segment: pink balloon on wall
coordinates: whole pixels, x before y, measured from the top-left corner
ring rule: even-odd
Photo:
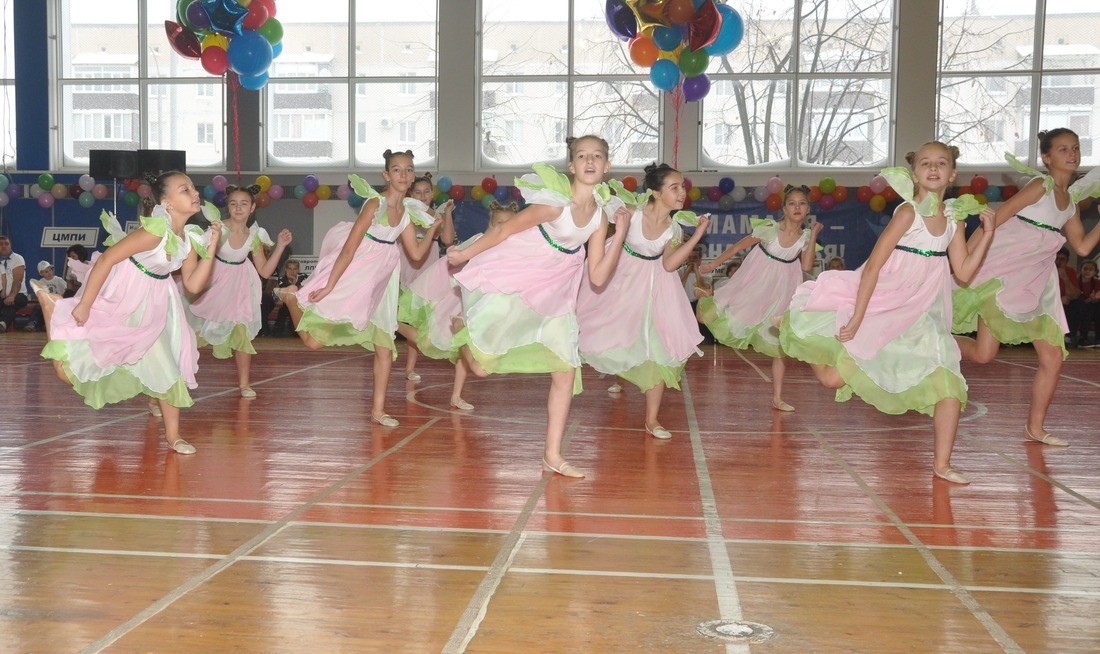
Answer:
[[[268,195],[274,200],[278,200],[283,198],[284,194],[284,190],[282,186],[274,184],[267,191]]]

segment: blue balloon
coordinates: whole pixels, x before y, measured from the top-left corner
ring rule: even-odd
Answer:
[[[203,194],[206,200],[213,200],[218,192],[212,185],[206,185],[203,190]]]
[[[507,202],[511,197],[511,191],[509,187],[503,186],[498,186],[493,192],[493,196],[501,203]]]
[[[657,26],[652,33],[652,39],[659,49],[670,52],[676,49],[682,43],[682,34],[681,29],[663,26]]]
[[[354,193],[349,195],[347,201],[350,207],[354,209],[360,209],[365,202],[365,198]]]
[[[1002,195],[1001,188],[996,186],[990,185],[986,190],[984,194],[988,202],[996,202],[1002,200]]]
[[[653,84],[658,90],[668,92],[672,91],[676,86],[679,81],[680,73],[678,66],[670,60],[666,59],[660,59],[650,68],[650,77]]]
[[[444,176],[439,178],[437,185],[438,189],[442,192],[446,193],[450,191],[452,187],[453,183],[450,177]]]
[[[273,58],[278,58],[282,54],[283,50],[283,46],[281,41],[272,46],[273,54]]]
[[[227,194],[223,191],[217,192],[212,200],[212,202],[216,207],[223,208],[227,205]]]
[[[197,0],[202,8],[206,10],[211,26],[218,31],[227,32],[237,35],[242,34],[242,23],[248,12],[248,8],[243,6],[236,0]]]
[[[719,180],[718,188],[723,194],[727,194],[733,191],[736,185],[734,179],[728,177],[724,177]]]
[[[263,36],[254,31],[247,31],[230,39],[227,54],[230,68],[241,77],[254,77],[266,72],[270,66],[273,56],[272,46]]]
[[[723,4],[718,6],[722,21],[719,33],[714,42],[703,49],[711,56],[721,56],[731,53],[741,42],[744,35],[744,23],[738,12],[731,7]]]
[[[267,83],[269,78],[268,73],[264,72],[254,76],[239,76],[240,85],[244,88],[250,90],[257,91],[264,87]]]

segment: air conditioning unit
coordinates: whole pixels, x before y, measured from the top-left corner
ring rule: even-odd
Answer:
[[[392,127],[392,119],[387,117],[382,117],[380,123],[382,128],[388,128]]]

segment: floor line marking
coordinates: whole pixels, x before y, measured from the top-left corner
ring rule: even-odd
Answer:
[[[555,473],[543,475],[532,491],[484,577],[473,594],[442,649],[440,654],[462,654],[476,635],[487,611],[487,607],[526,538],[525,527]],[[563,436],[561,448],[563,451],[573,437],[578,425],[577,421],[571,421]]]
[[[206,582],[279,533],[296,518],[312,508],[320,501],[336,492],[348,483],[402,448],[434,424],[438,419],[430,420],[369,461],[357,467],[280,519],[272,524],[209,567],[192,576],[168,593],[81,650],[81,654],[93,654],[98,653],[141,625],[202,584]]]
[[[682,391],[699,491],[719,612],[717,619],[743,621],[742,609],[736,586],[736,580],[729,557],[728,546],[724,535],[700,433],[692,395],[686,374],[681,379]],[[748,654],[750,650],[746,643],[727,643],[726,654]]]
[[[1100,383],[1095,382],[1095,381],[1082,379],[1059,372],[1059,378],[1063,378],[1067,380],[1073,381],[1100,388]],[[1035,370],[1039,369],[1035,366],[997,358],[996,361],[1009,365],[1015,366],[1031,370]]]
[[[1085,496],[1052,477],[1036,469],[1014,457],[994,447],[985,439],[971,436],[967,439],[983,449],[1023,469],[1029,474],[1039,478],[1047,482],[1071,496],[1087,504],[1093,508],[1100,510],[1100,502]],[[1025,447],[1046,447],[1040,443],[1026,443]],[[1058,528],[1054,531],[1063,531]]]
[[[1025,650],[1019,646],[1005,630],[992,617],[954,575],[947,569],[877,493],[870,487],[862,477],[840,454],[827,439],[811,429],[817,437],[821,446],[827,450],[838,464],[848,473],[868,498],[872,500],[876,505],[915,548],[929,566],[948,588],[983,626],[1004,651],[1014,654],[1025,654]]]

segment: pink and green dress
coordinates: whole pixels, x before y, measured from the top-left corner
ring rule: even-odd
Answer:
[[[630,202],[638,206],[631,220],[618,264],[609,281],[601,287],[592,286],[585,269],[578,300],[579,346],[582,359],[599,372],[620,377],[635,385],[644,392],[661,384],[677,390],[687,360],[693,355],[703,355],[697,346],[703,339],[677,273],[665,270],[663,260],[665,249],[671,242],[675,248],[682,242],[682,228],[675,218],[655,240],[644,237],[642,208],[646,202]],[[678,212],[677,217],[687,224],[698,225],[698,218],[690,212]],[[606,248],[615,247],[609,239]]]
[[[91,307],[88,319],[82,327],[76,324],[72,312],[82,298],[86,286],[82,286],[74,297],[58,300],[50,322],[50,340],[41,352],[44,358],[60,361],[64,372],[86,404],[96,409],[141,395],[164,400],[173,406],[183,408],[194,405],[188,390],[197,387],[198,354],[195,336],[187,322],[181,296],[171,273],[179,269],[193,248],[204,258],[208,257],[201,228],[189,225],[180,236],[172,231],[169,215],[159,204],[151,217],[140,218],[142,229],[160,238],[158,245],[115,264],[110,270]],[[112,246],[125,236],[117,220],[104,211],[102,220],[110,235],[105,245]]]
[[[1019,171],[1034,174],[1043,179],[1045,193],[1037,202],[1024,208],[997,228],[993,241],[981,267],[967,286],[955,288],[953,295],[954,311],[953,332],[965,334],[976,331],[979,317],[1000,343],[1015,344],[1043,341],[1061,349],[1065,358],[1064,334],[1069,331],[1059,288],[1058,275],[1054,265],[1055,254],[1066,244],[1060,228],[1077,212],[1077,202],[1097,191],[1097,169],[1069,187],[1070,200],[1065,208],[1059,208],[1053,190],[1053,179],[1023,165],[1010,155],[1005,158]]]
[[[811,230],[805,229],[792,245],[784,247],[779,243],[780,226],[772,219],[754,219],[752,236],[760,241],[745,257],[742,264],[730,281],[714,292],[713,297],[702,298],[698,304],[699,317],[719,342],[734,349],[746,349],[750,347],[760,353],[774,358],[782,355],[775,319],[781,317],[787,309],[796,289],[804,281],[800,255],[811,239]]]
[[[558,218],[515,234],[470,260],[454,277],[461,287],[465,326],[456,337],[457,346],[467,345],[480,365],[489,373],[538,373],[575,371],[581,363],[578,347],[579,336],[576,312],[577,296],[585,263],[584,245],[601,224],[610,193],[603,183],[596,188],[597,209],[592,216],[579,216],[582,225],[578,226],[571,213],[570,181],[549,166],[536,163],[535,172],[516,180],[528,203],[549,205],[563,208]]]
[[[452,276],[463,266],[450,266],[445,256],[428,263],[421,272],[409,285],[407,289],[402,289],[399,301],[398,322],[412,326],[418,332],[417,346],[420,352],[430,358],[455,362],[459,355],[459,347],[456,343],[455,319],[463,317],[461,292]],[[465,249],[482,235],[478,234],[459,245],[459,249]]]
[[[892,168],[882,172],[901,197],[916,209],[916,216],[881,269],[864,318],[853,340],[841,343],[835,336],[853,315],[864,265],[853,271],[823,271],[816,280],[804,282],[796,290],[782,324],[779,341],[785,354],[809,363],[834,366],[846,384],[836,391],[836,401],[845,401],[856,395],[883,413],[900,414],[912,409],[931,416],[938,401],[952,397],[965,404],[968,389],[960,370],[960,351],[951,333],[952,308],[951,301],[952,278],[947,250],[959,221],[981,209],[971,195],[945,202],[946,228],[943,234],[931,234],[923,217],[934,216],[940,201],[931,193],[918,205],[913,199],[912,181],[906,168]]]
[[[207,344],[212,345],[214,358],[223,359],[231,358],[234,351],[256,354],[251,342],[255,338],[262,325],[261,305],[262,281],[249,254],[275,245],[266,231],[253,222],[242,246],[236,248],[230,247],[228,231],[223,231],[221,243],[215,256],[216,260],[209,284],[203,292],[190,300],[185,296],[188,321],[196,333],[200,347]]]

